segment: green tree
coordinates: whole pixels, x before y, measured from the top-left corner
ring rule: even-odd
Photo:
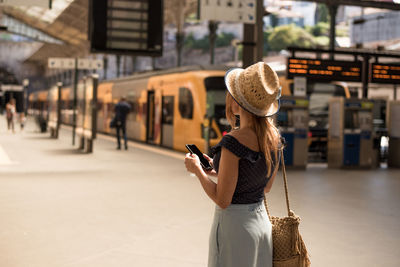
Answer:
[[[263,53],[265,57],[270,50],[271,52],[271,49],[269,43],[269,37],[273,32],[273,28],[269,27],[271,28],[268,28],[265,32],[264,30],[263,37],[264,40],[263,45],[264,43],[263,48]]]
[[[280,51],[290,46],[307,47],[314,47],[315,43],[314,37],[304,29],[293,24],[286,25],[280,26],[275,28],[268,38],[269,47],[274,51]]]
[[[325,22],[329,23],[330,19],[329,10],[326,4],[317,4],[317,6],[315,14],[315,21],[318,22]]]
[[[216,47],[224,47],[231,46],[231,43],[234,38],[235,38],[234,34],[230,33],[225,33],[223,32],[217,36],[216,45]]]
[[[318,47],[322,47],[323,49],[323,47],[327,48],[329,45],[330,40],[329,37],[325,36],[319,36],[315,37],[315,43]]]
[[[206,51],[210,48],[209,47],[208,35],[204,36],[203,38],[197,39],[194,38],[193,33],[189,33],[186,37],[184,43],[184,47],[190,49],[200,49],[204,51]]]
[[[204,52],[208,51],[210,48],[209,39],[209,35],[205,35],[205,36],[199,39],[195,39],[192,33],[190,33],[190,34],[186,36],[184,43],[184,47],[190,49],[200,49]],[[215,44],[216,47],[224,47],[231,46],[231,41],[235,38],[234,34],[230,33],[222,33],[217,36],[217,38]]]
[[[315,36],[329,36],[330,29],[330,25],[328,23],[324,22],[319,22],[313,27],[311,27],[311,34]]]

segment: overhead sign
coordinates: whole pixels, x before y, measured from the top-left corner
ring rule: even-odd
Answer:
[[[89,31],[88,31],[91,48],[91,52],[102,52],[120,54],[144,55],[155,56],[161,56],[163,45],[163,0],[135,0],[125,1],[93,0],[89,0]]]
[[[75,58],[49,58],[48,61],[48,67],[52,69],[75,69]],[[103,69],[104,65],[103,60],[99,59],[90,59],[78,58],[77,67],[79,69]]]
[[[294,90],[293,95],[296,96],[306,96],[307,88],[307,79],[306,77],[296,76],[298,77],[294,77]]]
[[[370,77],[370,81],[373,83],[381,83],[396,84],[400,84],[400,64],[388,64],[372,63],[370,68],[371,72]]]
[[[99,59],[78,59],[78,64],[77,64],[78,69],[103,69],[103,60]]]
[[[299,58],[288,58],[287,76],[290,80],[297,76],[302,76],[307,78],[307,80],[320,81],[342,81],[361,82],[362,64],[361,62],[340,61],[332,60],[309,59]]]
[[[48,61],[48,68],[53,69],[74,69],[75,67],[75,59],[73,58],[49,58]]]
[[[210,20],[223,21],[243,23],[252,24],[256,24],[256,0],[200,0],[200,20]]]
[[[0,85],[1,89],[3,92],[10,91],[23,91],[23,86],[19,85],[10,85],[2,84],[4,85]]]
[[[50,0],[0,0],[0,5],[4,5],[21,6],[34,6],[38,7],[49,8],[50,4]]]

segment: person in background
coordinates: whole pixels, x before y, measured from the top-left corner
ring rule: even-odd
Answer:
[[[196,175],[205,192],[216,205],[209,243],[208,267],[273,267],[272,226],[263,204],[264,194],[270,191],[278,168],[278,150],[280,146],[280,135],[271,117],[278,112],[281,87],[276,73],[266,63],[260,62],[245,69],[238,68],[228,71],[225,77],[225,82],[228,92],[226,98],[226,116],[232,128],[213,149],[215,154],[213,160],[204,154],[207,160],[213,165],[214,169],[208,172],[202,169],[198,156],[194,154],[187,154],[185,158],[185,164],[188,171]],[[236,115],[240,115],[240,126],[236,128]],[[217,176],[217,183],[207,176]]]
[[[116,130],[118,146],[117,147],[118,151],[121,147],[120,132],[122,131],[123,136],[124,140],[125,150],[127,150],[128,149],[126,132],[126,120],[127,116],[131,109],[131,105],[127,102],[125,97],[121,97],[120,101],[116,104],[115,109]]]
[[[15,99],[11,98],[9,102],[6,105],[6,115],[8,130],[10,130],[11,129],[13,133],[15,133],[14,126],[14,117],[16,112]]]

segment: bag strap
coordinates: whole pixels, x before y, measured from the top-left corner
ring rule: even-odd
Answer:
[[[288,214],[289,217],[291,215],[289,199],[288,192],[287,178],[285,166],[283,151],[283,147],[279,150],[280,156],[281,161],[282,169],[284,184],[285,192],[286,202]],[[268,208],[267,202],[265,194],[264,195],[264,203],[269,219],[271,220],[270,214]]]

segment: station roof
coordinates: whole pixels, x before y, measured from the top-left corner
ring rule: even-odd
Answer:
[[[63,45],[55,44],[45,43],[25,61],[29,62],[33,62],[39,65],[47,65],[47,57],[59,57],[78,56],[87,51],[88,46],[87,35],[88,5],[88,0],[53,0],[52,10],[38,7],[21,7],[3,6],[3,13],[39,30],[52,37],[60,40],[64,43]]]
[[[89,54],[89,43],[87,39],[88,23],[88,10],[89,0],[53,0],[51,9],[36,7],[22,7],[2,6],[3,13],[28,25],[43,32],[52,37],[60,40],[65,44],[61,45],[57,44],[45,43],[25,61],[30,62],[40,65],[47,65],[47,59],[50,57],[77,57]],[[196,12],[197,8],[197,0],[165,0],[164,5],[165,10],[164,15],[165,24],[170,24],[181,25],[182,29],[185,17],[189,14]]]
[[[55,0],[53,1],[52,2],[51,9],[46,8],[37,6],[21,6],[17,7],[17,9],[22,11],[29,16],[30,16],[46,23],[50,23],[51,24],[74,0]]]

